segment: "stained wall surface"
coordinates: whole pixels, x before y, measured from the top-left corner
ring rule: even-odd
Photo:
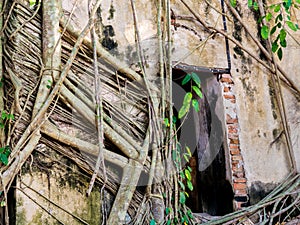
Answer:
[[[229,40],[229,51],[227,51],[225,39],[220,33],[208,33],[180,0],[173,1],[171,2],[172,14],[172,60],[174,64],[181,63],[199,67],[212,68],[222,68],[227,69],[231,65],[231,75],[234,83],[232,92],[236,95],[236,114],[239,120],[238,129],[240,146],[250,199],[253,203],[260,198],[259,194],[265,194],[273,188],[288,175],[291,167],[282,126],[278,105],[276,101],[274,88],[270,78],[272,73],[256,61],[260,60],[267,64],[269,64],[249,35],[242,26],[232,15],[225,6],[227,31],[224,26],[224,20],[220,13],[222,12],[221,1],[214,0],[204,1],[191,0],[186,1],[191,9],[195,11],[209,27],[214,27],[228,34],[234,40],[250,51],[254,57],[252,57],[234,43]],[[101,10],[98,14],[99,18],[98,30],[99,40],[108,51],[126,63],[130,67],[136,70],[139,59],[136,49],[135,30],[132,8],[129,1],[102,1]],[[139,0],[135,5],[137,20],[137,26],[139,31],[143,54],[147,67],[147,72],[154,77],[158,72],[157,22],[156,5],[153,1]],[[288,87],[282,84],[282,90],[292,143],[298,171],[300,170],[300,105],[299,101]],[[284,69],[287,75],[300,90],[300,78],[299,65],[298,61],[300,57],[299,45],[288,35],[288,45],[284,52],[283,60],[279,63]],[[247,2],[239,1],[238,10],[245,25],[249,28],[250,32],[260,43],[265,44],[260,38],[257,23],[257,13],[247,8]],[[75,9],[73,22],[80,28],[87,22],[87,0],[79,2],[79,8]],[[74,1],[67,0],[62,2],[66,13],[71,11]],[[294,32],[290,31],[296,40],[300,40],[300,32]],[[165,23],[161,21],[163,28]],[[230,59],[230,65],[228,61],[228,55]]]

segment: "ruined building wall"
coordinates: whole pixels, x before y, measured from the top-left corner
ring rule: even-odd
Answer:
[[[226,150],[228,179],[232,185],[235,196],[249,196],[252,204],[273,188],[286,177],[290,169],[290,163],[287,152],[284,136],[280,136],[282,129],[280,116],[274,93],[274,89],[270,80],[270,72],[233,43],[229,42],[229,51],[227,51],[225,38],[219,34],[215,34],[206,41],[210,35],[194,17],[181,1],[171,1],[173,14],[172,27],[172,61],[176,64],[179,60],[181,64],[206,68],[232,69],[226,74],[221,77],[220,87],[223,91],[225,131],[226,135],[225,145]],[[101,7],[99,32],[102,45],[132,68],[137,68],[138,59],[135,44],[134,25],[131,7],[129,1],[103,1]],[[156,31],[156,6],[153,1],[140,0],[136,2],[137,15],[143,50],[147,63],[147,70],[150,75],[156,76],[158,67],[158,57]],[[300,143],[299,139],[300,131],[300,106],[299,102],[287,87],[283,86],[284,97],[298,169],[300,171]],[[222,11],[221,1],[215,0],[208,1],[214,8],[210,7],[205,1],[188,0],[189,6],[197,12],[209,25],[225,32],[223,17],[218,13]],[[300,57],[299,46],[288,36],[288,45],[284,52],[284,57],[280,64],[286,71],[290,79],[300,88],[300,79],[297,61]],[[260,51],[255,45],[249,36],[241,26],[224,7],[228,16],[226,20],[228,34],[233,34],[233,38],[254,54],[258,58],[264,60]],[[258,39],[257,15],[251,10],[247,9],[247,2],[239,1],[241,5],[237,7],[242,19],[249,28],[254,36]],[[87,1],[80,1],[79,9],[75,10],[74,21],[80,28],[85,22],[88,14],[86,10]],[[74,2],[65,0],[63,4],[65,10],[70,11]],[[293,35],[299,40],[300,36],[299,31]],[[236,205],[237,209],[242,205]]]

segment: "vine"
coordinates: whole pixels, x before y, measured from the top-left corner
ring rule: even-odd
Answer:
[[[272,52],[276,54],[279,60],[282,60],[283,54],[283,48],[287,48],[287,43],[286,36],[287,38],[288,29],[295,32],[299,30],[299,25],[292,20],[292,11],[300,8],[300,0],[294,0],[296,1],[288,0],[284,0],[284,1],[277,3],[269,5],[264,5],[264,10],[266,11],[266,15],[260,17],[257,22],[262,25],[261,26],[260,34],[263,39],[266,40],[270,37],[271,38]],[[248,0],[248,7],[255,11],[259,11],[259,1]],[[237,0],[230,0],[231,6],[236,7],[237,3]],[[266,24],[263,24],[263,20],[265,20]]]

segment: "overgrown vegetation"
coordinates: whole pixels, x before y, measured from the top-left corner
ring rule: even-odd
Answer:
[[[175,124],[178,119],[184,120],[192,106],[197,113],[200,109],[199,101],[203,96],[201,89],[201,81],[196,73],[188,73],[180,83],[184,86],[190,85],[190,91],[186,92],[177,119],[174,115],[172,107],[172,22],[173,18],[170,0],[156,2],[157,48],[159,55],[159,86],[147,71],[144,54],[141,44],[139,27],[137,23],[138,14],[135,1],[129,1],[132,11],[136,53],[139,59],[138,69],[133,70],[102,46],[96,34],[96,16],[102,1],[97,1],[90,10],[88,23],[81,31],[73,25],[71,21],[73,11],[63,14],[60,0],[39,1],[29,0],[25,6],[16,0],[12,1],[2,1],[4,21],[1,25],[3,69],[1,76],[10,81],[4,86],[5,94],[1,97],[4,101],[0,125],[6,131],[3,135],[4,140],[0,149],[1,177],[3,200],[2,206],[6,205],[7,191],[20,170],[40,142],[70,159],[91,176],[88,195],[96,180],[102,184],[101,200],[105,202],[104,189],[116,196],[110,213],[102,206],[102,224],[123,224],[127,213],[131,219],[130,224],[185,224],[205,223],[210,224],[228,224],[246,221],[251,219],[270,224],[275,220],[282,222],[299,209],[299,176],[295,174],[295,164],[291,163],[293,175],[260,203],[238,212],[208,221],[200,215],[193,214],[186,204],[187,190],[193,191],[191,167],[185,165],[193,154],[188,146],[181,146],[176,136],[178,129]],[[261,17],[257,22],[261,27],[261,37],[255,37],[242,20],[236,8],[238,1],[225,0],[228,9],[255,44],[265,55],[268,62],[263,61],[233,38],[231,34],[210,25],[185,0],[179,0],[192,18],[202,28],[206,37],[197,48],[205,46],[206,42],[217,34],[225,37],[260,64],[270,71],[289,149],[289,157],[293,163],[295,160],[290,141],[280,85],[285,84],[295,95],[300,96],[300,92],[274,58],[274,53],[281,60],[283,56],[283,48],[287,47],[287,35],[293,36],[290,31],[297,32],[299,27],[292,17],[293,11],[298,9],[300,1],[285,0],[268,6],[261,1],[248,1],[249,8],[260,12]],[[146,186],[145,190],[138,187],[142,172],[148,174],[142,186]],[[269,47],[264,47],[260,42],[260,38],[269,41]],[[6,224],[9,224],[8,213],[6,209]],[[209,7],[221,14],[217,9],[207,3]],[[288,198],[291,202],[290,206],[285,204]],[[117,169],[121,169],[124,173],[116,173]],[[111,4],[110,14],[115,11]],[[267,206],[273,209],[266,211]]]

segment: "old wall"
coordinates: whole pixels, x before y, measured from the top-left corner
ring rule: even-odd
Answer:
[[[238,121],[237,130],[239,134],[239,147],[242,157],[241,165],[244,167],[248,190],[252,201],[253,202],[285,178],[289,172],[290,166],[284,136],[280,136],[282,129],[278,107],[274,95],[274,90],[270,81],[270,73],[254,59],[230,42],[231,77],[233,81],[232,90],[235,96],[235,111]],[[200,67],[221,68],[227,69],[229,65],[226,50],[225,39],[219,33],[210,38],[210,33],[204,31],[203,26],[197,22],[188,9],[179,1],[171,1],[173,14],[172,39],[172,60],[175,64],[179,62]],[[132,9],[128,1],[103,1],[99,15],[101,19],[98,26],[98,30],[101,43],[113,54],[126,63],[134,69],[139,61],[135,47],[135,40]],[[153,1],[136,1],[137,20],[148,72],[152,75],[156,74],[158,66],[158,53],[156,33],[156,6]],[[288,88],[283,86],[283,90],[295,154],[298,164],[298,171],[300,167],[300,143],[299,139],[300,131],[300,120],[299,101],[293,96]],[[224,31],[223,20],[219,13],[222,9],[220,1],[215,0],[207,1],[210,5],[204,1],[189,0],[189,4],[209,25]],[[289,76],[299,87],[300,73],[297,69],[297,60],[300,56],[299,45],[288,37],[288,46],[284,53],[284,57],[281,63]],[[232,19],[232,15],[226,10],[229,19],[227,19],[228,33],[233,35],[236,40],[251,51],[258,58],[262,60],[260,52],[250,38],[236,21]],[[247,9],[247,3],[240,1],[244,5],[240,8],[243,21],[247,24],[255,37],[258,38],[256,20],[254,13]],[[87,5],[87,1],[80,1],[79,8],[75,10],[74,20],[80,28],[87,19],[87,11],[83,10]],[[67,191],[71,196],[80,196],[77,191],[66,185],[60,196],[55,196],[61,187],[55,189],[55,181],[52,196],[60,202],[67,202],[61,196]],[[24,218],[29,221],[29,212],[22,212],[23,208],[19,207],[19,218]],[[63,1],[64,10],[71,11],[73,1]],[[45,182],[37,183],[37,189],[47,191],[44,186]],[[25,197],[20,193],[20,199],[19,204],[26,204]],[[45,174],[36,173],[35,177],[41,177],[40,181],[45,178]],[[31,180],[28,174],[24,176],[24,180]],[[232,160],[229,149],[227,149],[228,158]],[[298,31],[295,36],[299,41],[300,35]],[[89,202],[81,203],[87,207]],[[225,107],[229,106],[224,101]],[[73,208],[68,209],[73,213]],[[233,169],[230,163],[229,168]]]
[[[283,130],[273,87],[270,78],[270,72],[258,64],[255,60],[239,49],[233,44],[231,44],[232,66],[231,73],[235,83],[234,89],[236,94],[237,106],[237,111],[240,123],[240,145],[244,159],[244,165],[249,188],[250,196],[253,202],[270,190],[279,182],[286,177],[290,170],[291,166],[284,136],[279,136]],[[291,93],[287,87],[283,86],[283,91],[287,114],[293,142],[294,156],[299,155],[299,144],[298,137],[300,132],[297,128],[299,125],[299,102]],[[279,63],[284,68],[287,73],[289,78],[295,82],[299,89],[299,72],[297,69],[298,65],[296,59],[299,55],[299,46],[289,37],[287,49],[284,52],[283,61]],[[257,58],[265,60],[261,56],[261,52],[253,45],[249,35],[245,34],[244,30],[238,31],[238,24],[232,24],[229,29],[233,32],[238,32],[240,37],[240,43],[251,51]],[[242,14],[242,21],[249,26],[257,38],[257,30],[253,12],[248,10],[243,10]],[[296,39],[299,38],[299,32],[292,32]],[[243,9],[247,8],[246,1],[242,6]],[[299,158],[297,158],[299,171]]]

